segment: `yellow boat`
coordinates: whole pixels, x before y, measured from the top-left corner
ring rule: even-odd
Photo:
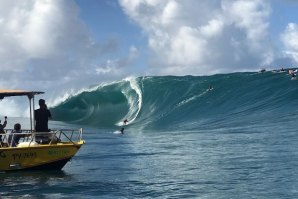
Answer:
[[[74,130],[67,129],[53,130],[51,132],[41,133],[33,131],[34,111],[34,95],[41,94],[44,92],[34,91],[12,90],[0,90],[0,100],[6,97],[17,96],[26,96],[29,98],[30,112],[30,123],[31,129],[22,131],[21,133],[12,133],[12,129],[4,129],[6,134],[1,134],[0,147],[0,171],[30,170],[61,170],[64,166],[78,151],[85,142],[82,138],[83,131],[82,129]],[[20,139],[18,145],[14,145],[14,138],[18,136]],[[41,136],[47,139],[46,142],[39,140]]]

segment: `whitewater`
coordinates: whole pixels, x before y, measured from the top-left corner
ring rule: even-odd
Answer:
[[[244,72],[206,76],[150,76],[125,78],[121,81],[101,84],[67,97],[50,109],[55,119],[49,123],[51,128],[84,128],[84,138],[86,142],[73,161],[60,172],[40,172],[0,173],[0,197],[5,198],[178,198],[215,198],[219,199],[258,198],[298,198],[298,135],[297,131],[298,111],[298,81],[294,80],[286,73],[276,73],[269,71],[264,73],[252,72]],[[125,118],[129,121],[124,130],[124,134],[114,134],[122,128]]]

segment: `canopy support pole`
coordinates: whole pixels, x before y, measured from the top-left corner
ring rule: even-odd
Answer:
[[[34,95],[28,95],[29,100],[30,114],[30,121],[31,133],[33,131],[33,127],[34,117],[33,109],[34,109]],[[32,100],[33,98],[33,101],[30,100]],[[33,103],[33,107],[32,106]]]

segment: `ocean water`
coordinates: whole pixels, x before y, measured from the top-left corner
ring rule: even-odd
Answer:
[[[117,82],[95,86],[69,98],[51,110],[56,121],[50,121],[51,128],[84,128],[84,138],[86,143],[72,160],[60,172],[28,172],[0,173],[0,197],[5,198],[199,198],[228,198],[298,198],[298,135],[297,131],[298,111],[298,81],[292,81],[286,73],[267,73],[237,73],[198,77],[191,76],[177,77],[171,76],[130,78]],[[129,121],[123,134],[117,134],[125,118]],[[207,90],[211,84],[213,89]]]

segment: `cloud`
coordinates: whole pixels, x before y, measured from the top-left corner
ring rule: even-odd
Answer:
[[[298,25],[295,23],[289,23],[286,28],[282,35],[281,34],[281,39],[283,43],[284,47],[284,53],[289,56],[292,57],[298,64]]]
[[[222,2],[222,6],[223,14],[228,17],[228,21],[236,27],[241,29],[244,33],[249,41],[250,41],[252,46],[259,48],[262,40],[268,35],[268,31],[269,24],[268,20],[271,12],[270,6],[268,2],[260,0],[256,0],[252,1],[244,0],[232,1],[226,0]]]
[[[91,52],[94,54],[97,49],[83,24],[78,17],[79,8],[71,1],[58,1],[38,0],[19,1],[13,0],[11,1],[0,1],[0,7],[6,11],[1,13],[0,40],[1,44],[0,51],[0,60],[3,64],[0,69],[2,73],[8,72],[14,77],[20,77],[15,79],[15,82],[28,83],[28,86],[33,84],[37,85],[44,80],[49,80],[52,78],[56,80],[81,67],[81,65]],[[9,82],[9,76],[5,80]]]
[[[80,9],[74,1],[70,0],[61,0],[57,1],[47,0],[28,0],[24,1],[14,0],[2,0],[0,4],[0,60],[1,64],[0,69],[1,76],[0,85],[3,89],[16,89],[39,90],[46,91],[44,98],[48,99],[48,102],[53,101],[69,89],[73,88],[80,89],[89,85],[98,83],[103,80],[114,79],[120,77],[118,73],[110,73],[106,70],[104,73],[98,69],[98,65],[106,60],[112,60],[108,57],[114,58],[119,50],[119,41],[115,38],[108,38],[104,41],[98,41],[93,38],[89,28],[85,24],[80,17]],[[26,110],[19,107],[14,99],[9,99],[1,101],[1,106],[10,108],[1,109],[1,114],[7,114],[6,110],[15,110],[15,106],[20,113]],[[127,65],[132,59],[132,53],[130,52],[126,55],[122,55],[117,64],[120,66],[125,63]],[[121,73],[125,77],[126,73]]]
[[[104,41],[96,41],[92,36],[92,34],[86,25],[80,18],[79,8],[74,1],[64,0],[59,1],[43,0],[30,0],[26,1],[10,0],[0,2],[0,62],[2,63],[0,69],[1,74],[5,74],[0,81],[0,86],[7,88],[13,88],[50,90],[58,84],[63,85],[63,90],[69,83],[74,87],[78,85],[77,80],[91,74],[95,76],[100,74],[95,73],[97,65],[116,53],[119,49],[119,41],[115,38],[109,38]],[[85,85],[88,85],[88,80]]]
[[[149,0],[138,1],[132,0],[119,0],[119,2],[125,12],[135,23],[139,25],[148,37],[148,45],[153,53],[151,65],[153,73],[158,74],[171,74],[175,75],[189,74],[196,75],[248,70],[257,70],[260,66],[273,63],[276,52],[273,44],[269,39],[269,19],[272,11],[270,1],[254,0],[242,0],[234,1],[230,0],[212,1],[208,1],[186,0],[182,1],[172,0],[159,1]]]
[[[8,115],[8,116],[12,115],[17,116],[15,115],[20,116],[18,104],[15,101],[11,100],[7,100],[6,103],[0,103],[1,115]],[[3,119],[1,118],[0,118],[1,121]]]
[[[113,60],[108,60],[103,64],[100,65],[96,67],[96,72],[97,74],[110,75],[120,76],[127,73],[127,69],[126,66],[130,65],[136,59],[138,55],[138,50],[135,46],[131,46],[129,50],[129,53],[127,57],[117,59]]]
[[[96,73],[97,65],[115,55],[119,49],[119,41],[115,38],[109,38],[104,41],[96,41],[92,36],[92,34],[86,25],[80,18],[79,8],[75,2],[70,0],[53,1],[49,0],[28,0],[24,1],[14,0],[8,0],[0,2],[0,60],[1,64],[0,69],[1,76],[0,87],[14,89],[42,90],[49,92],[56,92],[66,90],[70,88],[88,86],[102,75],[101,73]],[[110,79],[120,76],[116,74],[111,74]],[[131,55],[128,52],[128,60]]]

